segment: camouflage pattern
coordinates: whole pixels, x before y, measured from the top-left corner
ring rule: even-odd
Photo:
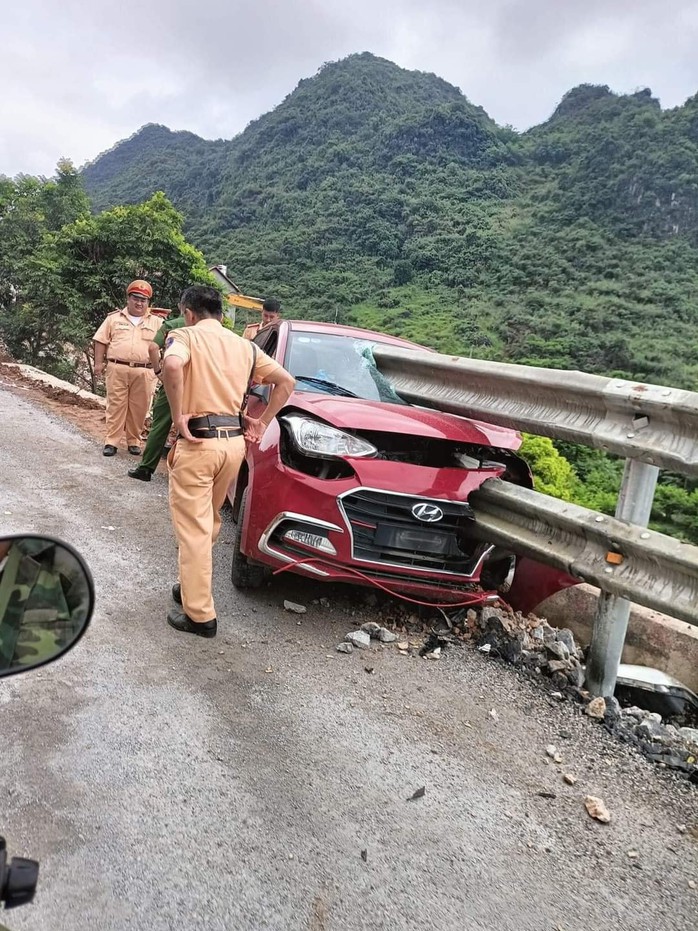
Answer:
[[[0,574],[0,672],[25,666],[30,667],[56,656],[74,641],[86,623],[89,607],[89,590],[82,568],[71,553],[58,544],[35,538],[12,540]]]

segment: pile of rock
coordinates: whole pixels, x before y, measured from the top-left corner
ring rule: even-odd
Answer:
[[[662,723],[662,715],[634,707],[622,709],[616,698],[592,698],[584,689],[584,652],[576,643],[571,630],[552,628],[545,619],[511,612],[501,608],[486,606],[480,612],[468,611],[465,617],[465,639],[472,639],[480,650],[495,654],[510,663],[522,666],[549,677],[551,684],[562,696],[566,692],[586,704],[585,710],[588,716],[601,722],[616,737],[638,748],[648,759],[665,767],[683,772],[693,781],[698,782],[698,729],[683,727],[678,729],[669,723]]]
[[[506,607],[484,606],[478,610],[471,609],[454,612],[448,618],[443,612],[435,625],[433,613],[430,620],[421,619],[407,610],[399,611],[392,604],[389,622],[396,627],[400,635],[375,622],[368,622],[347,634],[344,641],[337,646],[338,652],[351,653],[355,649],[369,649],[373,642],[394,643],[400,654],[437,659],[450,644],[458,640],[470,642],[482,652],[502,659],[549,681],[554,695],[561,700],[568,696],[583,705],[587,715],[600,723],[617,738],[634,746],[650,760],[664,767],[685,773],[691,781],[698,783],[698,729],[663,723],[661,715],[635,707],[622,708],[615,698],[592,698],[584,688],[584,652],[569,629],[555,629],[543,618],[532,615],[525,616]]]
[[[685,727],[678,728],[670,723],[664,723],[660,714],[647,711],[638,707],[621,708],[615,698],[593,699],[587,707],[587,714],[594,703],[604,704],[603,722],[609,731],[621,740],[638,748],[647,758],[663,767],[683,772],[694,782],[698,784],[698,729]]]
[[[462,629],[455,627],[455,633],[463,632],[464,638],[473,640],[480,649],[499,656],[506,661],[515,665],[522,665],[539,673],[549,676],[554,687],[561,691],[570,688],[581,689],[584,683],[583,651],[576,643],[573,633],[568,629],[558,629],[551,627],[545,619],[530,615],[526,617],[519,613],[492,606],[485,606],[478,612],[471,610],[466,613]]]
[[[361,649],[368,649],[371,645],[372,638],[382,643],[392,643],[398,640],[397,635],[388,629],[374,622],[368,622],[361,625],[359,629],[347,633],[343,642],[338,644],[336,648],[338,652],[349,653],[353,652],[354,648]]]

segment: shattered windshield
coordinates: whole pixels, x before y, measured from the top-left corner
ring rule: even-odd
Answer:
[[[346,336],[319,333],[293,332],[287,352],[285,366],[297,380],[296,390],[359,398],[397,404],[405,404],[376,366],[373,354],[374,343]]]

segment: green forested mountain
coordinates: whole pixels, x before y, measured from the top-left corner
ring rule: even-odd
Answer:
[[[557,367],[573,368],[695,388],[698,383],[698,95],[674,110],[663,111],[648,90],[621,97],[603,87],[584,85],[570,91],[547,122],[521,135],[499,126],[452,86],[434,75],[407,71],[366,53],[327,65],[233,141],[210,141],[150,124],[84,169],[83,178],[95,208],[140,201],[162,189],[184,215],[186,236],[213,261],[227,263],[232,275],[247,292],[280,295],[293,316],[336,319],[391,331],[447,351]]]

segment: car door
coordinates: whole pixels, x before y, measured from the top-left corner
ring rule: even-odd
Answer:
[[[249,482],[250,475],[254,469],[255,460],[259,451],[259,445],[247,443],[246,458],[234,483],[230,486],[227,496],[233,510],[233,519],[237,520],[238,512],[242,493]],[[266,408],[272,386],[258,385],[252,382],[246,410],[247,414],[253,418],[260,418]],[[274,359],[279,345],[279,326],[272,326],[266,328],[258,333],[253,341],[259,349]]]
[[[272,358],[276,359],[276,355],[279,345],[279,326],[272,326],[266,328],[258,333],[253,341],[256,346]],[[247,410],[251,417],[258,418],[263,414],[268,402],[271,387],[253,384],[248,401]]]

